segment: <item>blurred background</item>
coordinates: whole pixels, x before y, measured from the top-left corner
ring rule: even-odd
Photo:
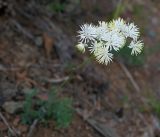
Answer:
[[[160,0],[62,0],[0,0],[0,136],[3,137],[67,137],[160,137],[160,46]],[[121,50],[112,63],[107,66],[98,64],[93,57],[90,57],[88,53],[82,54],[75,48],[78,40],[77,33],[83,23],[91,23],[96,24],[100,21],[110,21],[119,17],[129,22],[134,22],[140,29],[141,37],[144,43],[144,49],[143,53],[137,56],[130,56],[130,51],[128,48]]]

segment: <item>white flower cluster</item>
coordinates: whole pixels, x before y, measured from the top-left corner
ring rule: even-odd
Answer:
[[[116,20],[114,20],[108,23],[103,21],[101,22],[96,26],[92,24],[85,24],[79,27],[82,29],[79,31],[78,31],[80,39],[78,44],[76,46],[80,51],[84,53],[86,48],[88,48],[91,53],[93,53],[99,63],[106,64],[106,65],[113,60],[113,51],[117,51],[122,48],[125,44],[128,37],[129,39],[130,37],[131,41],[128,47],[131,48],[131,55],[136,55],[140,53],[141,53],[142,50],[144,45],[142,42],[143,41],[138,40],[140,35],[139,30],[136,25],[133,24],[135,23],[126,23],[123,19],[119,18]]]

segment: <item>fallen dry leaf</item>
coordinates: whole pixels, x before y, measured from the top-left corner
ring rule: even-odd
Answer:
[[[47,58],[50,58],[51,56],[51,52],[53,47],[54,41],[52,37],[50,36],[48,35],[50,34],[44,33],[43,36],[44,42],[44,46]]]

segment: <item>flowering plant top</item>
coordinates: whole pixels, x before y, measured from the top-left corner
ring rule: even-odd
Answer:
[[[140,34],[139,29],[134,23],[128,23],[122,19],[120,18],[117,19],[110,22],[108,22],[100,21],[97,26],[96,26],[92,24],[85,24],[79,27],[82,30],[78,31],[79,35],[79,42],[76,46],[83,54],[85,51],[87,47],[91,53],[94,54],[95,57],[98,62],[104,64],[108,65],[107,64],[112,61],[113,57],[113,51],[117,51],[124,47],[128,38],[132,39],[131,40],[130,44],[128,46],[131,50],[131,55],[136,55],[140,53],[141,53],[142,50],[144,45],[142,41],[140,40],[139,39]]]

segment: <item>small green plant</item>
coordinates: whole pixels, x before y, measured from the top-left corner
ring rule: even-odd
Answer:
[[[30,124],[36,119],[43,123],[47,123],[49,121],[47,120],[53,119],[55,120],[58,128],[64,128],[68,127],[72,120],[73,116],[72,100],[69,98],[62,98],[58,97],[58,95],[56,91],[53,91],[49,93],[49,95],[48,100],[43,101],[35,98],[34,97],[37,93],[38,92],[34,91],[33,92],[27,95],[25,100],[24,107],[22,115],[22,122],[26,124]]]
[[[53,111],[54,116],[55,114],[55,119],[58,125],[58,127],[68,127],[72,119],[71,104],[72,103],[70,99],[66,98],[62,99],[64,100],[57,100],[56,104],[55,102],[55,107]]]
[[[22,115],[22,122],[27,124],[31,124],[33,120],[37,118],[38,116],[38,112],[37,114],[36,110],[33,109],[33,97],[37,94],[36,90],[34,90],[32,91],[26,95],[26,96],[23,109],[24,111],[24,113]]]

